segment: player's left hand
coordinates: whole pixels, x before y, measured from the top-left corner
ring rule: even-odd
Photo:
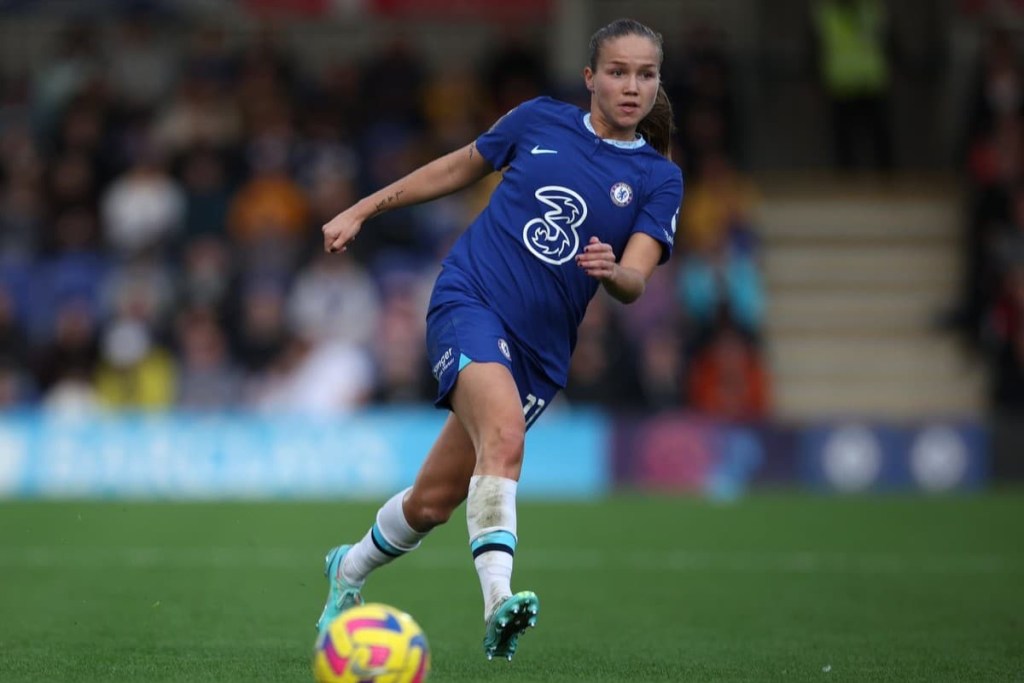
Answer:
[[[589,242],[576,257],[576,263],[590,276],[602,281],[612,278],[617,267],[615,255],[610,245],[602,242],[596,237],[591,237]]]

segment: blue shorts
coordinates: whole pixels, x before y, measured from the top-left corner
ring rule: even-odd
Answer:
[[[427,351],[433,374],[438,383],[437,397],[434,404],[439,408],[451,409],[450,394],[456,383],[458,373],[471,362],[497,362],[507,367],[511,372],[519,392],[528,429],[548,406],[561,387],[550,380],[509,337],[503,323],[495,313],[478,303],[465,301],[438,305],[428,313],[426,331]]]

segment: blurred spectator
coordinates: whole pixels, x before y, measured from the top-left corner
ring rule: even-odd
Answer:
[[[764,304],[760,273],[756,264],[748,257],[733,253],[728,244],[723,241],[714,250],[698,255],[687,256],[680,270],[679,289],[680,297],[690,319],[695,324],[690,333],[697,339],[715,329],[716,321],[723,316],[735,322],[752,335],[759,333],[763,322]]]
[[[564,393],[570,404],[599,405],[624,409],[637,409],[642,403],[642,392],[638,383],[635,363],[636,355],[627,338],[615,313],[619,307],[613,307],[609,296],[601,291],[590,302],[579,329],[577,344],[570,363],[568,382]]]
[[[117,410],[142,410],[146,411],[165,410],[173,405],[176,392],[176,379],[173,359],[167,351],[156,344],[151,331],[141,322],[127,318],[120,318],[111,323],[101,337],[101,357],[96,379],[97,394],[101,403],[105,408]]]
[[[1014,34],[1009,30],[997,27],[985,35],[983,50],[977,65],[969,103],[968,139],[973,140],[995,129],[1000,121],[1009,118],[1018,118],[1024,114],[1024,74],[1014,42]]]
[[[381,404],[405,404],[432,401],[435,394],[435,383],[421,342],[425,333],[424,302],[420,290],[432,281],[418,278],[416,274],[393,274],[386,284],[375,333],[370,347],[376,371],[375,389],[370,401]]]
[[[72,101],[64,111],[60,120],[57,133],[52,142],[54,146],[53,153],[60,157],[68,157],[82,160],[89,165],[90,176],[95,187],[106,184],[113,176],[120,161],[121,150],[108,131],[109,124],[105,105],[87,98],[83,97]]]
[[[891,38],[885,6],[882,0],[815,0],[812,11],[816,39],[817,59],[825,95],[831,108],[835,163],[843,169],[865,166],[888,171],[893,165],[890,117],[888,99],[890,84],[890,56]],[[865,158],[859,153],[866,150],[871,157]]]
[[[677,408],[683,403],[684,397],[683,385],[686,373],[685,360],[685,341],[679,327],[671,324],[671,321],[664,321],[645,329],[639,340],[638,377],[644,404],[648,410],[655,411]]]
[[[40,135],[45,137],[51,135],[60,113],[68,102],[95,85],[102,72],[101,64],[102,59],[97,48],[97,32],[95,26],[82,20],[72,20],[62,31],[58,38],[56,53],[46,66],[35,74],[33,101],[33,120]]]
[[[237,321],[232,325],[238,336],[233,343],[238,358],[244,368],[253,373],[258,374],[265,372],[284,351],[289,339],[285,310],[285,290],[276,280],[251,280],[242,286],[236,314]]]
[[[313,90],[309,95],[306,110],[314,109],[313,116],[316,120],[322,116],[337,126],[340,140],[352,142],[361,129],[365,114],[366,103],[360,94],[360,71],[357,65],[346,60],[328,64],[317,82],[313,84]],[[321,106],[323,113],[314,110]]]
[[[996,406],[1018,410],[1024,409],[1024,262],[1018,262],[1007,273],[1000,293],[991,311],[990,322],[993,350],[992,359],[993,399]]]
[[[999,119],[991,130],[980,135],[972,144],[967,161],[967,170],[970,183],[970,211],[967,218],[964,251],[966,264],[961,299],[953,321],[962,327],[973,342],[979,333],[986,308],[997,293],[998,281],[992,261],[994,244],[997,240],[998,226],[1010,221],[1010,194],[1012,186],[1022,181],[1021,154],[1024,149],[1022,117],[1011,116]]]
[[[180,300],[187,306],[197,305],[220,311],[227,311],[232,287],[236,279],[231,256],[230,247],[226,240],[211,236],[196,238],[184,245],[181,271],[179,275],[179,290]]]
[[[406,35],[393,33],[389,42],[367,60],[361,70],[361,83],[359,91],[366,101],[365,112],[372,113],[373,119],[362,122],[366,127],[371,128],[379,121],[388,124],[395,124],[417,130],[422,126],[422,117],[420,106],[427,77],[422,60],[414,51]]]
[[[199,78],[209,83],[216,89],[229,89],[237,74],[237,60],[229,48],[224,27],[211,23],[196,27],[189,35],[190,39],[183,65],[183,73]]]
[[[688,183],[698,179],[705,157],[712,154],[724,155],[736,159],[739,152],[738,113],[733,89],[732,66],[724,33],[709,24],[698,24],[686,32],[680,42],[682,49],[673,49],[667,57],[669,61],[662,69],[665,88],[675,107],[681,141],[682,154],[676,158],[681,161]]]
[[[302,64],[323,70],[309,81],[288,49],[279,24],[228,32],[218,26],[164,25],[164,17],[133,9],[105,28],[102,42],[94,24],[70,21],[56,52],[34,75],[11,76],[0,91],[0,281],[10,303],[0,318],[0,356],[19,359],[0,373],[5,403],[33,403],[63,414],[82,414],[99,408],[136,409],[249,407],[334,414],[372,402],[385,404],[432,400],[435,388],[421,343],[429,283],[442,255],[482,206],[502,177],[495,173],[463,193],[378,218],[345,255],[323,256],[319,228],[363,192],[385,185],[431,158],[464,144],[507,110],[551,87],[542,51],[514,26],[503,27],[483,59],[430,73],[414,42],[401,35],[364,58]],[[571,395],[580,401],[619,406],[679,407],[684,364],[683,321],[674,286],[686,247],[670,267],[658,270],[637,306],[604,310],[596,303],[581,338]],[[688,159],[727,156],[735,150],[731,75],[722,34],[701,28],[688,37],[681,106]],[[747,210],[722,211],[710,184],[694,230],[729,234],[727,252],[752,252],[730,216]],[[709,268],[717,297],[726,271]]]
[[[651,411],[678,408],[684,400],[683,385],[687,362],[683,312],[676,298],[676,280],[684,246],[680,238],[676,256],[668,263],[656,269],[648,281],[643,296],[632,304],[620,308],[624,331],[632,348],[637,350],[636,370],[644,406]]]
[[[255,39],[247,43],[237,61],[237,80],[235,86],[240,111],[247,128],[247,136],[258,138],[262,135],[260,117],[276,118],[275,123],[282,121],[280,114],[285,113],[284,119],[288,119],[287,110],[293,98],[293,91],[297,86],[295,69],[281,44],[281,36],[271,23],[261,23]]]
[[[1009,185],[1021,176],[1022,118],[1017,116],[1007,116],[996,120],[991,128],[979,134],[968,151],[967,168],[971,182],[982,194],[981,198],[983,202],[979,208],[982,216],[989,215],[1003,208],[1006,190]]]
[[[30,304],[29,329],[33,339],[46,339],[52,332],[53,314],[68,299],[80,300],[94,312],[100,310],[104,283],[110,268],[109,255],[99,248],[97,238],[98,228],[95,214],[90,208],[83,207],[69,210],[57,216],[53,224],[52,240],[47,253],[34,268],[32,289],[29,295]]]
[[[737,329],[729,324],[718,328],[704,347],[699,350],[694,359],[689,376],[689,404],[695,411],[730,420],[750,420],[763,418],[768,414],[769,406],[768,374],[756,347]]]
[[[100,399],[95,387],[92,374],[85,375],[75,368],[62,377],[42,398],[40,405],[48,414],[60,417],[77,417],[90,416],[102,410]]]
[[[479,212],[478,203],[481,197],[486,198],[493,188],[493,180],[485,179],[471,188],[412,208],[410,212],[417,238],[415,246],[406,250],[407,254],[417,261],[420,267],[436,265]]]
[[[139,254],[112,267],[103,285],[103,310],[106,318],[127,317],[142,322],[150,331],[164,332],[169,324],[176,299],[178,280],[169,263],[159,256],[159,252],[150,251]]]
[[[87,300],[70,297],[60,303],[54,314],[52,334],[46,343],[39,346],[34,362],[35,372],[41,391],[46,395],[68,378],[80,379],[91,378],[96,369],[98,358],[98,336],[96,310]]]
[[[492,45],[491,51],[483,57],[479,80],[487,89],[489,107],[486,112],[489,119],[488,125],[522,102],[544,94],[551,94],[546,69],[541,57],[543,51],[527,43],[525,38],[514,24],[508,24],[501,27],[501,35]]]
[[[0,177],[8,182],[20,182],[29,184],[41,191],[45,188],[46,171],[49,160],[44,157],[45,152],[36,141],[30,128],[27,114],[22,107],[15,105],[9,108],[14,110],[0,120]]]
[[[233,239],[243,251],[242,257],[246,267],[282,276],[293,268],[300,254],[308,227],[309,209],[305,195],[289,173],[288,162],[288,149],[273,141],[251,147],[249,160],[252,172],[250,179],[240,187],[233,197],[229,210],[229,228]]]
[[[483,124],[486,101],[479,82],[469,70],[453,69],[431,80],[426,87],[424,97],[424,112],[433,144],[432,154],[443,154],[464,145],[475,138],[481,128],[488,126],[505,111],[495,110],[493,120]],[[484,79],[484,82],[496,88],[496,82]]]
[[[680,215],[683,246],[687,249],[701,252],[713,249],[724,241],[732,242],[738,246],[748,244],[752,241],[757,209],[761,199],[759,191],[753,180],[741,173],[723,153],[713,153],[704,158],[697,181],[690,183]]]
[[[367,403],[372,394],[374,378],[372,361],[367,351],[359,347],[345,342],[327,341],[319,343],[297,336],[291,339],[273,367],[264,376],[253,397],[253,407],[257,410],[275,415],[296,413],[326,416],[350,412]]]
[[[1024,264],[1024,183],[1017,183],[1010,193],[1009,200],[1008,215],[1004,220],[996,221],[993,226],[990,240],[986,246],[991,250],[990,261],[994,274],[1001,278],[1020,264]]]
[[[98,362],[98,333],[95,309],[85,300],[70,298],[61,303],[54,316],[53,336],[48,343],[41,347],[34,364],[35,372],[42,395],[42,403],[47,410],[64,415],[75,415],[92,412],[98,408],[98,399],[93,384]]]
[[[223,156],[213,150],[199,147],[189,151],[181,162],[181,180],[184,193],[184,240],[188,241],[197,236],[227,236],[227,219],[232,189],[228,175],[228,170]]]
[[[369,346],[376,328],[380,301],[376,284],[367,272],[348,253],[334,254],[320,253],[296,278],[287,304],[290,327],[303,337],[318,341],[339,341],[361,346]]]
[[[54,216],[71,209],[83,208],[93,211],[97,205],[96,201],[99,190],[99,182],[90,159],[79,152],[70,152],[55,159],[48,169],[47,177],[48,207]]]
[[[753,223],[758,194],[752,183],[737,172],[723,155],[707,156],[699,182],[690,189],[681,215],[683,244],[686,248],[681,260],[677,284],[679,296],[687,318],[692,323],[691,336],[699,338],[715,327],[723,313],[750,334],[758,334],[762,326],[765,304]]]
[[[166,41],[154,25],[159,19],[140,10],[130,11],[122,17],[111,40],[105,42],[108,84],[121,106],[132,111],[150,112],[163,101],[173,85],[177,66],[177,61],[173,46]]]
[[[967,334],[968,341],[977,343],[982,332],[988,308],[999,293],[999,278],[994,262],[994,246],[999,240],[1000,226],[1013,222],[1013,188],[1024,181],[1024,126],[1024,84],[1019,57],[1010,32],[997,29],[988,34],[978,65],[970,114],[966,132],[965,169],[967,174],[969,211],[965,226],[964,244],[965,268],[959,300],[947,321]]]
[[[631,304],[620,308],[624,330],[634,344],[639,344],[646,333],[660,326],[666,326],[676,329],[682,329],[684,323],[683,312],[677,300],[676,289],[677,272],[681,259],[680,255],[686,248],[681,235],[679,236],[673,258],[667,263],[655,269],[647,282],[643,296]]]
[[[24,365],[29,356],[29,341],[18,316],[17,305],[13,293],[0,282],[0,359],[5,359],[15,365]]]
[[[205,308],[192,308],[183,313],[178,319],[176,328],[178,356],[176,405],[180,408],[195,411],[219,411],[231,409],[237,406],[242,398],[243,376],[230,357],[225,333],[212,310]]]
[[[32,402],[34,394],[29,375],[19,366],[9,359],[0,357],[0,411],[28,407]]]
[[[155,143],[162,151],[172,156],[176,156],[193,148],[203,146],[221,150],[230,149],[238,143],[242,134],[242,120],[229,91],[222,88],[218,73],[211,73],[197,66],[194,70],[185,72],[173,100],[159,110],[153,130]]]
[[[0,264],[28,264],[34,260],[38,252],[43,213],[42,196],[35,182],[15,175],[0,190]]]
[[[297,145],[296,155],[297,163],[297,177],[304,187],[312,187],[318,178],[325,175],[337,177],[352,182],[357,175],[359,161],[355,151],[351,145],[354,132],[353,123],[347,120],[341,111],[352,105],[328,101],[331,94],[321,90],[309,95],[309,101],[304,106],[304,114],[302,118],[302,136]]]
[[[165,247],[178,237],[182,228],[186,206],[184,192],[175,179],[169,175],[155,151],[151,149],[140,149],[130,168],[110,185],[102,200],[102,214],[106,239],[111,246],[122,254],[130,255],[146,249]]]

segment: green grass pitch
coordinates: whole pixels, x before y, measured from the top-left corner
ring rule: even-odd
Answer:
[[[587,504],[522,503],[519,512],[520,543],[513,588],[535,590],[541,597],[540,625],[523,637],[515,662],[486,661],[481,652],[482,608],[461,510],[415,553],[371,577],[365,596],[408,610],[424,626],[433,652],[432,683],[506,681],[549,683],[724,681],[1024,681],[1024,495],[1017,491],[948,498],[906,497],[830,498],[799,494],[756,495],[727,506],[692,499],[622,496]],[[0,682],[309,682],[313,626],[325,596],[322,556],[330,545],[362,536],[377,506],[351,503],[189,504],[0,502]]]

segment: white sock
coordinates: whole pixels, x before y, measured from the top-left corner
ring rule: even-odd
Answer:
[[[506,598],[512,594],[510,586],[514,553],[517,544],[515,503],[517,484],[515,480],[496,476],[480,475],[471,477],[467,502],[467,521],[470,543],[484,598],[484,620],[488,618]]]
[[[341,568],[341,575],[344,581],[359,588],[373,570],[390,562],[419,546],[420,542],[429,532],[418,532],[408,524],[403,511],[403,501],[410,487],[391,497],[378,511],[376,522],[361,540],[351,548],[344,558]]]

